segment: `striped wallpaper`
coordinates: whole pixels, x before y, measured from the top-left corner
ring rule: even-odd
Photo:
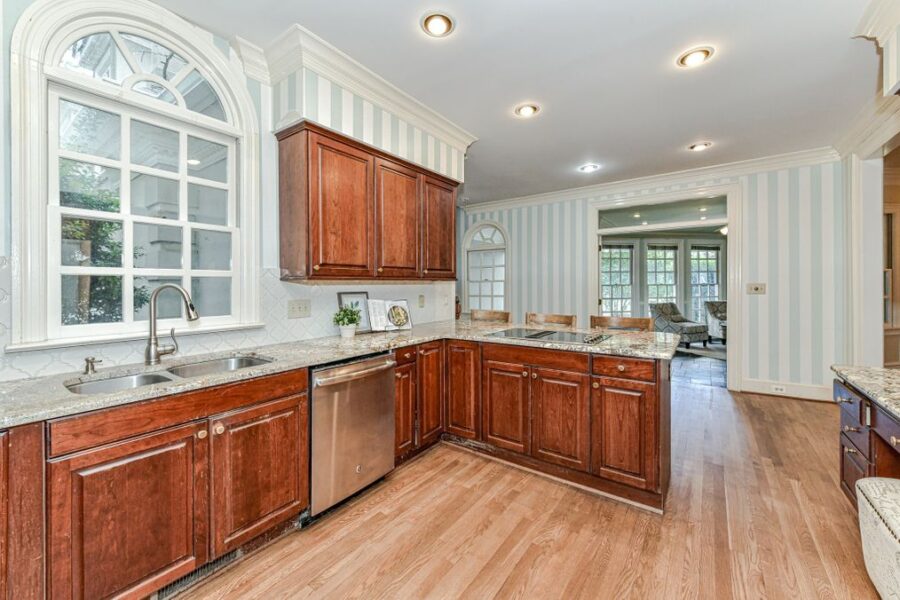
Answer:
[[[766,282],[767,295],[744,297],[744,345],[742,370],[745,380],[825,387],[829,380],[829,365],[845,360],[848,335],[847,303],[842,282],[848,278],[846,224],[848,220],[841,163],[831,162],[731,178],[697,182],[675,188],[639,189],[613,196],[553,201],[535,205],[479,211],[477,205],[460,212],[458,239],[461,253],[464,234],[477,222],[488,220],[501,224],[508,234],[510,309],[518,320],[527,311],[574,313],[583,324],[595,310],[597,298],[589,297],[588,252],[596,252],[592,231],[597,220],[590,204],[618,199],[740,181],[743,191],[743,226],[742,269],[744,282]]]
[[[300,118],[307,118],[400,157],[457,180],[463,181],[465,148],[458,148],[411,124],[379,106],[351,92],[313,71],[305,67],[273,85],[273,111],[275,123],[280,123],[285,119],[296,120]]]

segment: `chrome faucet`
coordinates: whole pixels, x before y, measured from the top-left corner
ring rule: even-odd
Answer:
[[[189,294],[184,288],[175,284],[167,283],[159,286],[151,293],[149,305],[150,309],[149,320],[150,326],[148,343],[145,352],[145,365],[158,365],[162,356],[175,353],[179,350],[173,327],[170,332],[173,344],[160,346],[157,333],[157,300],[160,293],[166,289],[172,289],[180,293],[185,305],[188,321],[194,321],[200,318]]]

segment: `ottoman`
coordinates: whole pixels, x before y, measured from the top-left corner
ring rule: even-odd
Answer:
[[[881,597],[885,599],[900,599],[900,480],[874,477],[859,479],[856,484],[859,522],[865,564],[870,578]]]

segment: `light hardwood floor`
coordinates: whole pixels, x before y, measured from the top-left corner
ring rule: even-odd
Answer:
[[[855,513],[838,488],[838,406],[752,395],[732,395],[722,388],[673,385],[673,471],[666,515],[662,516],[581,491],[444,444],[395,471],[386,481],[308,528],[283,537],[178,598],[186,600],[234,598],[716,598],[876,598],[862,563]]]

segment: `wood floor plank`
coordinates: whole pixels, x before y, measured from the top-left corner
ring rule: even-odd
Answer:
[[[877,598],[863,565],[855,512],[838,488],[838,451],[839,409],[835,405],[729,392],[721,388],[672,384],[672,478],[665,516],[661,516],[444,444],[403,465],[384,480],[309,526],[284,536],[181,595],[182,600],[300,598],[692,598],[814,598],[855,599]]]

